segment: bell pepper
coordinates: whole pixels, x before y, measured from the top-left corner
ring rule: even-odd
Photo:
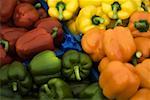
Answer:
[[[2,38],[8,42],[9,44],[9,52],[10,50],[12,54],[13,53],[15,52],[15,46],[16,42],[18,39],[20,37],[26,33],[28,31],[26,29],[22,28],[8,27],[6,28],[2,28],[1,32],[2,36]]]
[[[17,0],[0,0],[1,9],[2,9],[0,12],[0,22],[7,22],[12,16],[15,8],[17,4]],[[7,2],[7,3],[6,4],[6,2]],[[9,5],[9,6],[8,7],[8,5]]]
[[[105,34],[104,37],[103,43],[104,47],[104,50],[107,56],[110,60],[119,60],[125,62],[130,61],[132,57],[136,51],[136,46],[133,38],[129,29],[124,27],[118,26],[113,29],[106,30],[104,34]]]
[[[19,0],[20,2],[25,3],[29,3],[34,4],[36,0]]]
[[[64,33],[63,32],[61,23],[55,18],[51,18],[53,17],[49,18],[45,18],[40,20],[36,22],[35,27],[42,28],[46,29],[48,33],[49,32],[51,34],[54,40],[54,42],[55,46],[59,47],[63,39]]]
[[[71,89],[69,85],[70,84],[68,84],[64,81],[62,79],[56,78],[52,78],[54,79],[51,79],[45,84],[41,86],[40,91],[40,95],[39,93],[40,100],[46,100],[42,97],[47,97],[47,99],[54,100],[62,100],[66,98],[72,98],[73,97]]]
[[[149,76],[150,72],[149,70],[150,68],[150,59],[146,59],[141,63],[140,63],[135,66],[137,74],[139,75],[141,82],[140,86],[146,88],[150,88],[150,80],[149,82],[150,78]]]
[[[21,3],[17,5],[14,12],[13,20],[16,26],[21,27],[25,27],[26,28],[30,27],[39,19],[39,15],[37,11],[34,7],[34,6],[29,3]]]
[[[79,0],[79,4],[80,8],[83,8],[91,5],[96,6],[101,6],[101,0]]]
[[[138,90],[130,99],[131,100],[148,100],[150,97],[150,89],[148,88],[142,88]]]
[[[29,69],[31,73],[36,84],[40,85],[46,83],[47,83],[48,80],[55,77],[60,77],[61,65],[61,61],[60,59],[56,57],[55,53],[52,51],[47,50],[45,51],[44,51],[40,53],[35,56],[34,56],[29,65]]]
[[[83,88],[83,92],[82,90],[81,93],[79,95],[80,99],[84,99],[89,100],[87,99],[92,100],[107,100],[102,93],[102,91],[99,86],[98,83],[93,83],[91,84],[84,89]]]
[[[70,0],[72,1],[64,0],[47,0],[47,1],[49,8],[48,12],[51,17],[55,17],[59,19],[60,20],[67,20],[71,19],[78,9],[79,6],[78,1],[79,0]]]
[[[98,71],[101,72],[105,69],[106,69],[107,65],[109,64],[111,60],[107,57],[104,57],[99,63],[98,67]]]
[[[29,74],[21,63],[17,61],[15,61],[9,65],[7,65],[1,68],[0,71],[0,82],[1,86],[3,86],[7,84],[8,86],[12,87],[13,92],[14,91],[18,91],[21,95],[23,95],[27,94],[32,87],[32,80],[30,76],[29,75]]]
[[[97,7],[90,5],[92,6],[88,6],[80,10],[79,14],[76,20],[76,24],[77,30],[83,34],[87,33],[85,32],[94,27],[97,27],[101,29],[105,29],[106,27],[106,25],[108,25],[110,21],[108,17],[104,14],[101,8],[102,7]]]
[[[19,56],[20,57],[24,59],[33,57],[36,54],[44,50],[54,50],[54,46],[53,39],[51,35],[51,34],[48,33],[45,29],[41,28],[36,28],[26,33],[21,37],[17,40],[16,45],[16,49],[17,53]]]
[[[47,18],[48,16],[48,15],[45,9],[44,8],[41,8],[37,9],[37,10],[39,14],[39,19]]]
[[[83,79],[87,78],[88,74],[89,76],[90,70],[92,67],[92,62],[89,56],[86,54],[73,50],[69,50],[66,52],[65,53],[62,58],[62,73],[67,79],[72,80],[77,80],[79,81]]]
[[[150,38],[150,13],[146,12],[137,12],[133,13],[130,19],[129,24],[128,26],[131,31],[132,35],[135,37],[140,37],[138,36],[146,37]]]
[[[138,89],[140,84],[140,80],[138,76],[135,71],[135,69],[131,64],[127,63],[123,63],[119,61],[111,61],[105,69],[105,71],[104,69],[100,75],[99,80],[99,84],[102,89],[103,89],[103,93],[108,99],[123,100],[129,100],[130,97],[135,94]]]
[[[89,54],[93,61],[97,62],[101,60],[105,55],[103,44],[103,42],[104,34],[105,30],[100,29],[96,27],[94,28],[93,28],[87,31],[83,36],[81,40],[81,44],[84,51],[88,54]]]
[[[101,0],[102,5],[102,9],[110,18],[115,19],[125,19],[129,18],[132,13],[137,10],[140,6],[139,4],[141,3],[141,0],[137,1],[139,2],[137,3],[133,0],[128,0],[124,1],[120,0],[108,0],[110,1],[105,0]]]

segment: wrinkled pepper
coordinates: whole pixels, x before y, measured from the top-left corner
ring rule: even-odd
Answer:
[[[81,93],[79,95],[80,99],[93,100],[107,100],[102,93],[102,91],[99,86],[98,83],[93,83],[91,84],[84,89],[83,88],[83,92],[82,90]]]
[[[27,94],[32,87],[32,80],[30,76],[29,75],[29,74],[21,63],[17,61],[15,61],[9,65],[7,65],[3,66],[0,70],[0,85],[2,86],[7,85],[11,87],[14,92],[18,91],[21,95],[23,95]]]
[[[29,69],[31,73],[36,84],[40,85],[48,82],[49,79],[56,77],[60,77],[61,64],[61,60],[58,58],[56,56],[54,52],[49,50],[45,50],[47,51],[43,51],[35,56],[34,56],[29,65]]]
[[[108,25],[110,21],[108,17],[104,14],[101,8],[102,7],[97,7],[90,5],[92,6],[88,6],[80,10],[79,14],[76,20],[76,24],[77,30],[83,34],[87,33],[85,32],[94,27],[97,27],[101,29],[105,29],[106,27],[106,25]]]
[[[99,63],[98,67],[98,71],[101,72],[104,70],[111,61],[108,57],[104,57]]]
[[[150,76],[149,78],[150,72],[150,59],[146,59],[141,63],[139,63],[139,64],[135,66],[137,74],[139,75],[141,82],[140,87],[149,88],[150,88]]]
[[[110,62],[106,68],[102,72],[100,75],[99,80],[99,84],[100,86],[103,90],[103,94],[109,99],[124,100],[128,100],[131,96],[135,94],[138,89],[140,84],[140,80],[137,74],[136,73],[134,68],[131,64],[127,63],[123,63],[119,61],[113,61],[111,62]]]
[[[150,96],[150,89],[146,88],[142,88],[138,90],[130,99],[131,100],[149,100]]]
[[[72,1],[68,0],[49,0],[47,1],[49,8],[48,12],[51,17],[55,17],[59,19],[60,20],[67,20],[71,19],[78,9],[79,6],[78,1],[79,0],[70,0]]]
[[[21,37],[17,40],[16,45],[16,49],[17,53],[20,57],[24,59],[29,58],[30,58],[36,54],[44,50],[54,50],[54,45],[52,35],[48,33],[45,29],[41,28],[36,28],[26,33]]]
[[[146,37],[150,38],[150,13],[148,12],[143,12],[145,11],[141,12],[143,11],[139,12],[136,12],[132,14],[130,19],[129,24],[128,26],[131,31],[132,35],[135,37],[140,37],[143,36],[141,37]]]
[[[103,39],[104,50],[107,56],[110,60],[119,60],[125,62],[129,61],[129,59],[130,61],[132,57],[136,51],[136,46],[133,38],[129,29],[124,27],[118,26],[113,29],[109,29],[105,31],[104,40]]]
[[[52,100],[62,100],[66,98],[71,98],[73,97],[71,88],[70,88],[69,84],[68,84],[64,81],[62,79],[56,78],[52,78],[54,79],[51,79],[45,84],[41,86],[39,96],[40,100],[47,100],[45,99],[49,100],[47,99]]]
[[[141,0],[137,1],[139,2],[137,3],[136,4],[134,0],[108,0],[110,1],[105,0],[101,0],[102,5],[102,9],[110,18],[115,19],[126,19],[130,17],[130,15],[140,7]]]
[[[87,31],[83,36],[81,40],[81,44],[84,51],[88,54],[89,54],[93,61],[97,62],[101,60],[105,55],[103,44],[104,32],[106,31],[101,29],[94,27],[96,28],[93,28]]]
[[[72,80],[77,80],[79,81],[84,79],[87,78],[88,74],[89,76],[90,70],[92,67],[92,62],[89,56],[86,54],[73,50],[70,50],[64,53],[66,54],[63,55],[62,62],[62,73],[67,79]]]
[[[45,18],[40,20],[35,23],[35,27],[42,28],[46,29],[48,33],[49,32],[51,34],[54,40],[55,47],[56,45],[57,47],[60,46],[61,43],[63,39],[64,33],[63,32],[61,23],[55,18],[51,18],[53,17],[49,18]]]
[[[92,5],[95,6],[101,6],[101,0],[79,0],[79,4],[80,8],[84,8],[84,7]]]

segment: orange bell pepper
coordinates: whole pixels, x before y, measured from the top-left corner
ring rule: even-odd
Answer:
[[[138,64],[138,66],[137,64],[135,68],[138,75],[139,75],[141,82],[140,86],[146,88],[150,88],[150,59],[146,59],[141,63]]]
[[[132,100],[149,100],[150,98],[150,89],[146,88],[141,88],[143,89],[138,90],[135,95],[134,95],[129,99]]]
[[[129,27],[131,31],[133,36],[136,37],[143,36],[141,37],[146,37],[150,38],[150,27],[149,29],[150,25],[150,13],[148,12],[136,12],[134,13],[133,13],[130,19],[128,27]]]
[[[100,75],[99,80],[99,84],[102,89],[103,89],[103,93],[108,99],[123,100],[127,100],[134,94],[135,94],[138,89],[140,84],[140,80],[138,76],[135,72],[135,70],[133,66],[127,63],[123,63],[119,61],[114,61],[110,62],[105,70],[103,70],[103,71]]]
[[[106,68],[110,61],[111,60],[107,57],[104,57],[100,62],[98,66],[99,73],[100,72],[101,72]]]
[[[110,29],[106,31],[105,30],[103,44],[104,42],[104,50],[107,56],[110,60],[119,60],[125,62],[129,61],[132,57],[136,50],[136,46],[134,42],[134,40],[129,29],[124,27],[119,26],[117,27],[113,28],[115,29]]]
[[[81,44],[84,51],[88,54],[89,54],[93,61],[97,62],[101,60],[105,55],[103,48],[103,39],[105,30],[103,30],[95,27],[87,31],[85,35],[82,37]]]

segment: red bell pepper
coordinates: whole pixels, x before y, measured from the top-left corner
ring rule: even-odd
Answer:
[[[25,58],[23,59],[29,58],[42,51],[47,50],[54,50],[53,38],[52,38],[51,34],[48,33],[45,29],[41,28],[37,28],[35,29],[34,29],[26,33],[21,37],[17,40],[16,45],[16,50],[18,55],[22,58]]]

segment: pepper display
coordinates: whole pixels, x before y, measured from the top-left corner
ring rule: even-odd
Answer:
[[[32,81],[31,77],[30,77],[28,72],[26,71],[24,67],[20,62],[16,61],[15,61],[9,65],[7,65],[3,66],[0,70],[0,82],[1,86],[8,85],[11,87],[12,87],[13,91],[17,91],[22,95],[24,95],[28,93],[28,92],[32,87]]]
[[[51,34],[48,33],[45,29],[41,28],[36,28],[28,32],[17,40],[16,45],[16,49],[17,53],[20,57],[24,59],[33,57],[36,54],[44,50],[54,50],[54,46],[53,39],[51,35]]]
[[[45,50],[47,51],[44,51],[40,53],[35,56],[34,56],[29,65],[29,68],[34,80],[36,84],[40,85],[46,83],[47,83],[48,80],[55,77],[60,77],[61,75],[60,76],[61,64],[61,60],[58,58],[56,56],[53,51]]]
[[[133,13],[130,19],[128,27],[130,28],[131,32],[134,37],[142,37],[140,36],[150,38],[150,13],[146,12],[136,12],[134,13]]]
[[[47,84],[42,85],[40,89],[40,95],[39,93],[40,99],[41,100],[49,99],[52,100],[57,100],[55,99],[60,100],[62,100],[66,98],[72,98],[73,97],[71,89],[68,84],[64,81],[58,78],[52,78],[54,79],[50,79]]]
[[[74,0],[70,1],[66,0],[47,0],[47,1],[49,8],[48,12],[50,16],[58,18],[60,20],[67,20],[71,19],[78,9],[79,6],[78,1],[79,0]]]
[[[138,1],[137,3],[133,0],[108,0],[110,1],[105,0],[101,0],[103,12],[104,11],[110,18],[115,19],[125,19],[129,18],[132,13],[138,9],[141,5],[141,0]]]
[[[79,14],[76,20],[76,26],[77,30],[83,34],[87,33],[85,32],[94,27],[97,27],[101,29],[105,29],[106,27],[106,25],[108,25],[110,20],[109,19],[103,12],[101,8],[102,7],[97,7],[90,5],[92,6],[88,6],[80,10]]]
[[[83,53],[75,51],[76,50],[70,50],[64,53],[66,54],[63,55],[62,62],[63,67],[62,68],[62,74],[67,78],[70,80],[77,80],[79,81],[83,79],[87,78],[87,77],[89,74],[90,70],[92,67],[92,62],[89,56]]]

